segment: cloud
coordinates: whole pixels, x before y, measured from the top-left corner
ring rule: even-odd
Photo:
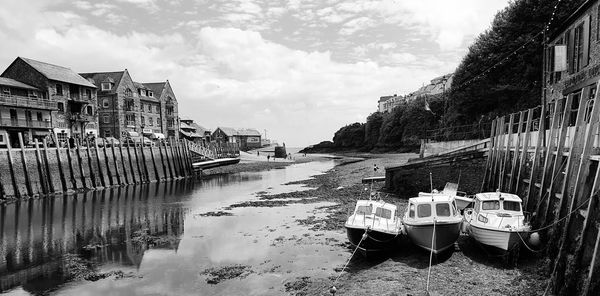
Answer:
[[[376,21],[368,17],[360,17],[351,20],[345,23],[340,31],[340,34],[345,35],[351,35],[360,30],[363,30],[372,27],[376,25]]]

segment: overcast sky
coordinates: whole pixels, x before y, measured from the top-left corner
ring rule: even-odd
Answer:
[[[0,0],[0,71],[7,67],[18,55],[68,67],[78,72],[92,72],[128,70],[136,82],[170,81],[179,102],[180,117],[192,119],[211,130],[219,126],[255,128],[290,147],[301,147],[331,139],[334,132],[344,125],[364,120],[376,107],[379,96],[412,92],[433,78],[453,71],[476,36],[488,28],[495,13],[507,5],[508,0],[349,0],[287,0],[277,1],[255,0],[111,0],[70,1],[54,0]]]

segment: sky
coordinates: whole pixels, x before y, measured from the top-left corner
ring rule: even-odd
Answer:
[[[282,0],[88,0],[0,0],[0,67],[2,71],[18,56],[64,66],[81,73],[128,70],[134,80],[140,82],[155,82],[169,80],[179,103],[180,118],[190,119],[207,128],[226,127],[255,128],[272,139],[291,147],[303,147],[333,138],[333,134],[341,127],[356,122],[365,122],[367,116],[376,111],[379,97],[394,94],[403,95],[414,91],[434,78],[454,71],[476,37],[489,27],[495,14],[508,5],[508,0]]]

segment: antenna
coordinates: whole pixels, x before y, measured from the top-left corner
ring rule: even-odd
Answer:
[[[433,186],[432,177],[432,173],[430,170],[429,174],[430,178],[430,187],[432,195],[431,194],[432,198],[432,202],[433,200]]]
[[[457,184],[457,191],[460,183],[460,182],[462,170],[459,170],[459,174]]]

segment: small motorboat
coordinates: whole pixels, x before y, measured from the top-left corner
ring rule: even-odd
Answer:
[[[354,210],[347,220],[345,226],[350,243],[364,254],[383,251],[393,249],[400,235],[401,221],[397,215],[397,206],[383,201],[384,200],[370,200],[357,200],[356,205]]]
[[[464,219],[465,229],[469,236],[484,245],[494,247],[503,251],[509,251],[520,245],[522,241],[528,239],[531,228],[522,209],[522,202],[521,198],[514,194],[498,192],[476,193],[475,198],[474,208],[465,210]]]
[[[442,195],[454,197],[456,204],[458,210],[462,211],[471,204],[474,200],[473,198],[469,197],[466,193],[462,191],[458,191],[458,184],[456,183],[447,182],[444,188],[441,192],[434,189],[431,193],[423,192],[419,192],[417,196],[423,196]]]
[[[457,208],[454,197],[440,194],[432,194],[434,195],[410,198],[402,223],[404,231],[415,245],[437,254],[442,252],[452,247],[460,235],[462,219],[460,212]]]

